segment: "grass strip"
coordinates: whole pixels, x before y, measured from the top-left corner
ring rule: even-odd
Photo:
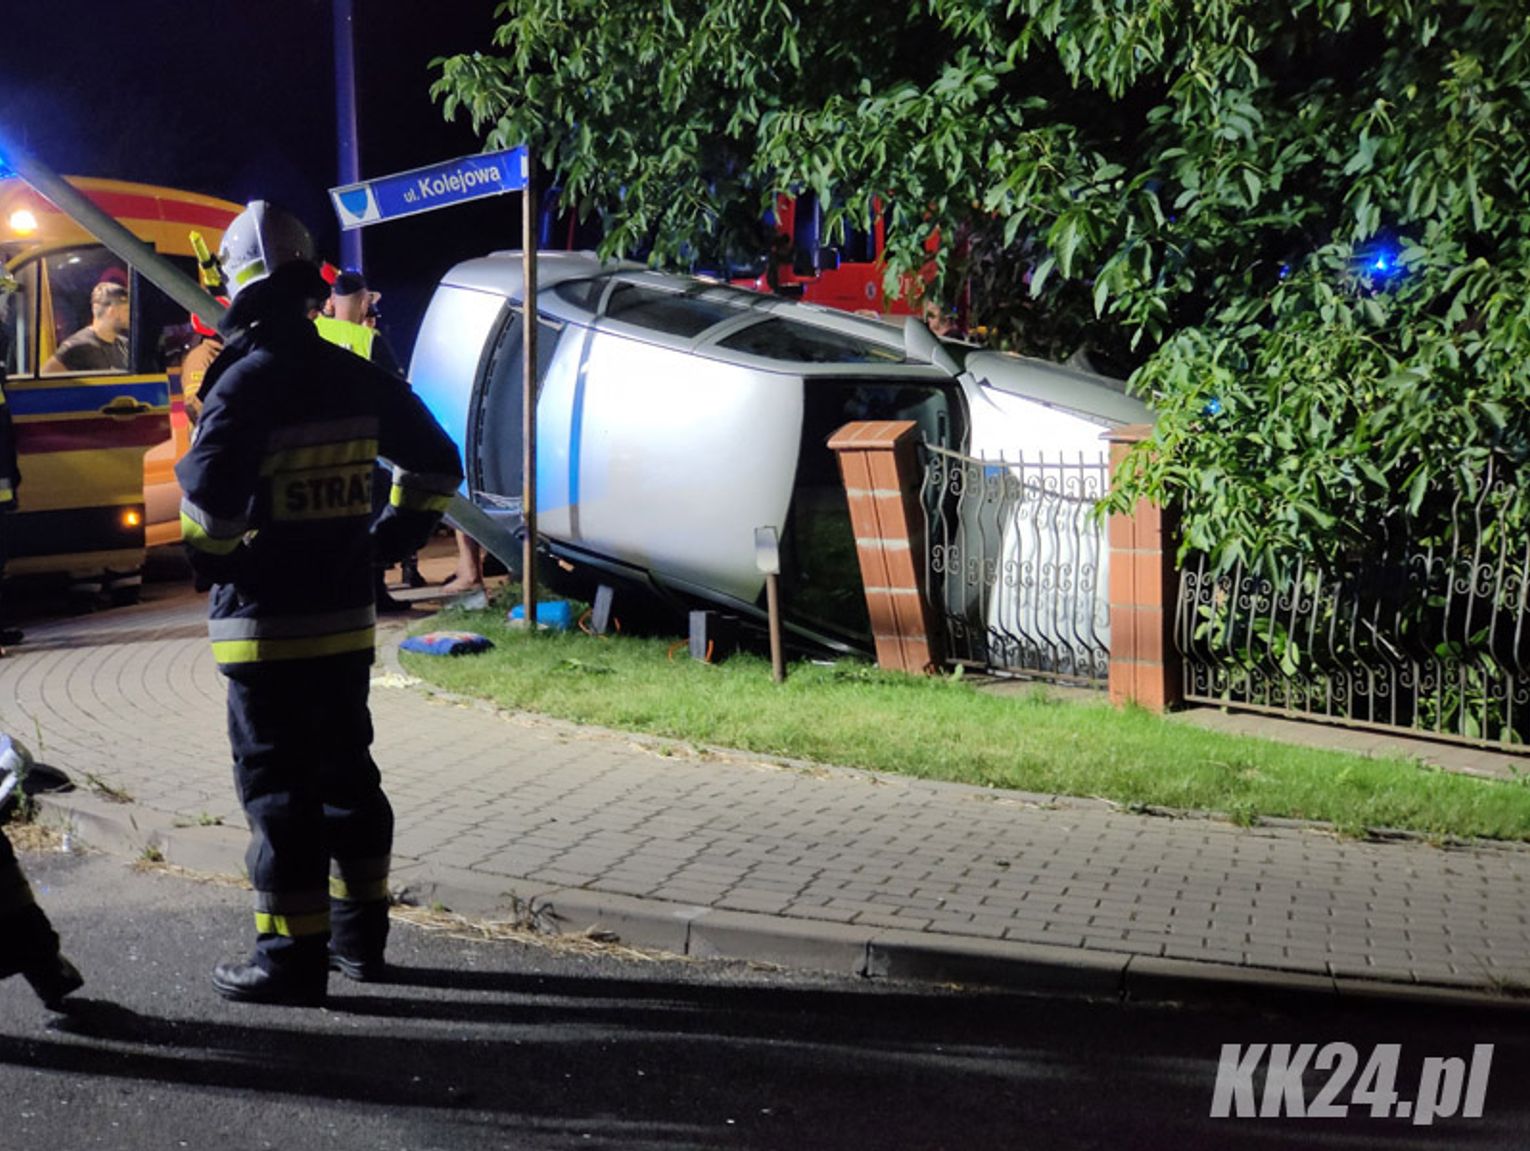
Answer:
[[[493,701],[503,707],[701,744],[922,778],[1048,794],[1105,798],[1132,809],[1167,808],[1216,812],[1242,824],[1277,816],[1327,822],[1351,836],[1377,829],[1409,830],[1435,839],[1472,838],[1530,840],[1530,788],[1526,780],[1496,781],[1457,775],[1408,760],[1366,757],[1202,730],[1138,709],[1060,699],[1043,688],[1021,696],[987,694],[960,677],[911,677],[853,662],[792,664],[785,685],[772,684],[769,660],[741,654],[714,665],[690,660],[683,645],[659,639],[509,629],[499,609],[448,612],[431,620],[431,628],[476,631],[494,640],[494,650],[471,657],[445,658],[401,652],[405,670],[446,690]]]

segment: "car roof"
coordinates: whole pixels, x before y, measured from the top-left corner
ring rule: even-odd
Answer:
[[[597,325],[707,358],[815,376],[863,376],[870,372],[928,379],[954,379],[969,373],[972,382],[1110,425],[1152,422],[1151,409],[1125,392],[1124,382],[1040,360],[941,342],[914,316],[897,324],[820,305],[790,300],[698,277],[662,272],[632,261],[602,260],[593,252],[545,251],[537,254],[538,312],[551,319]],[[496,294],[521,302],[525,271],[521,251],[500,251],[456,265],[443,279],[443,284]]]
[[[868,367],[903,374],[950,378],[960,370],[953,360],[939,363],[906,341],[903,327],[835,309],[792,301],[698,277],[661,272],[629,261],[603,261],[590,252],[539,252],[537,274],[538,313],[551,319],[598,325],[710,358],[756,365],[767,362],[807,374],[864,374]],[[520,251],[498,252],[457,265],[441,281],[446,285],[497,294],[519,303],[523,296],[523,265]]]

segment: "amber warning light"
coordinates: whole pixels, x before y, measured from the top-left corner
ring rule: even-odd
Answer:
[[[142,515],[137,509],[130,509],[122,512],[122,522],[125,527],[132,528],[138,527],[142,522]]]

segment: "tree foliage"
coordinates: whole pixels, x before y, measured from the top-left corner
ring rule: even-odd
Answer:
[[[436,90],[448,115],[466,114],[493,146],[530,141],[578,209],[607,218],[609,251],[646,243],[663,263],[760,245],[753,223],[776,190],[816,190],[835,224],[866,219],[878,198],[890,219],[889,278],[923,265],[929,234],[938,228],[940,289],[972,285],[975,319],[998,345],[1061,359],[1082,346],[1104,367],[1122,372],[1159,413],[1154,435],[1118,478],[1122,502],[1145,495],[1179,505],[1187,544],[1224,565],[1293,552],[1328,562],[1364,554],[1407,519],[1416,538],[1445,517],[1455,493],[1520,471],[1530,448],[1530,17],[1521,0],[920,0],[906,5],[841,0],[518,0],[499,9],[494,52],[442,60]],[[1516,486],[1498,514],[1522,527],[1530,510]]]

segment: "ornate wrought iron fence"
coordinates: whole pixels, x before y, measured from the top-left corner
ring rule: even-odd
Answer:
[[[1109,634],[1104,523],[1090,513],[1108,486],[1108,459],[975,458],[927,445],[922,493],[927,541],[926,596],[945,624],[949,662],[1004,672],[1103,685],[1108,681]]]
[[[1472,502],[1460,496],[1450,517],[1452,528],[1433,543],[1400,542],[1391,555],[1367,567],[1329,573],[1297,563],[1270,579],[1239,568],[1219,574],[1209,570],[1203,556],[1184,566],[1176,617],[1177,646],[1184,657],[1184,690],[1188,700],[1277,711],[1304,718],[1418,731],[1437,737],[1482,744],[1530,743],[1530,537],[1512,530],[1495,514],[1508,488],[1490,482]]]

